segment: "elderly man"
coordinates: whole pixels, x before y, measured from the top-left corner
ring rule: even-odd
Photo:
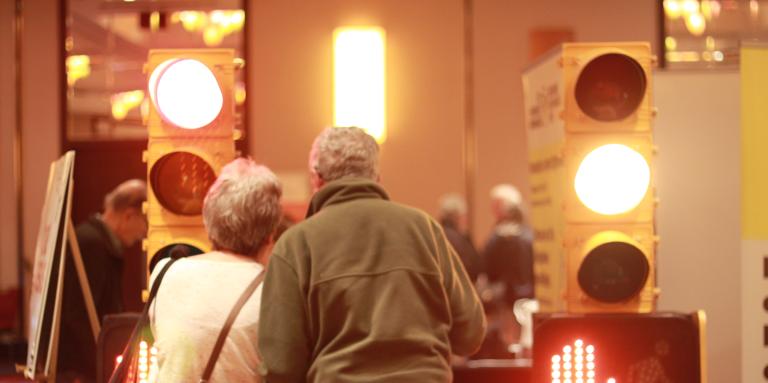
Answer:
[[[268,382],[446,382],[451,380],[450,353],[465,355],[473,353],[483,341],[486,324],[482,306],[458,257],[444,236],[439,224],[424,212],[392,202],[378,182],[378,144],[359,128],[328,128],[319,135],[312,146],[309,165],[314,194],[305,220],[288,230],[276,244],[265,279],[259,328],[259,346],[263,361],[262,372]]]
[[[123,182],[104,198],[104,214],[97,214],[77,226],[76,233],[99,321],[107,314],[122,312],[122,290],[123,250],[136,243],[146,235],[147,222],[141,206],[146,199],[146,185],[144,181],[135,179]],[[80,285],[72,257],[67,255],[64,283],[58,367],[60,380],[66,382],[78,380],[88,382],[95,381],[96,369],[96,346],[90,326]]]

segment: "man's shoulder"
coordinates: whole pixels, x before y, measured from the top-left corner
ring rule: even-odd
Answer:
[[[79,224],[76,228],[76,235],[79,241],[88,240],[109,240],[105,235],[103,224],[98,218],[94,217],[89,217],[88,219]]]

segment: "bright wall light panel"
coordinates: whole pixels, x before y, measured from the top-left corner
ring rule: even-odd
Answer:
[[[386,138],[385,97],[385,33],[383,29],[378,27],[339,27],[334,32],[334,126],[356,126],[363,129],[381,144]]]

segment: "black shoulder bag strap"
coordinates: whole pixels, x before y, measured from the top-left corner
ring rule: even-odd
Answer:
[[[151,289],[150,294],[141,315],[136,324],[132,332],[128,342],[122,354],[123,363],[119,363],[117,367],[110,378],[109,383],[116,383],[124,381],[123,376],[131,359],[130,354],[135,351],[133,348],[141,333],[141,329],[148,323],[148,315],[150,307],[159,289],[162,280],[167,271],[170,267],[177,259],[172,257],[169,262],[163,267],[157,276]]]
[[[222,329],[221,330],[203,374],[202,378],[199,381],[199,383],[207,383],[211,376],[218,358],[223,347],[229,332],[236,318],[244,305],[263,281],[265,274],[265,270],[262,270],[256,277],[247,287],[240,297],[231,311]]]

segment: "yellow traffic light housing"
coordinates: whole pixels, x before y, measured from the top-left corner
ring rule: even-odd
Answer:
[[[655,305],[655,255],[656,241],[654,225],[655,202],[652,128],[651,79],[653,60],[648,43],[568,43],[551,53],[525,72],[523,77],[532,187],[532,222],[535,234],[534,253],[536,292],[543,311],[596,312],[651,312]]]
[[[158,138],[167,137],[209,138],[214,137],[232,139],[235,120],[234,110],[235,106],[234,89],[235,55],[232,49],[196,49],[184,50],[163,49],[150,51],[145,71],[148,75],[148,92],[151,99],[147,125],[150,137]]]
[[[236,131],[234,73],[236,69],[234,51],[227,49],[195,49],[191,50],[150,50],[145,69],[148,79],[148,91],[150,98],[147,126],[149,135],[147,151],[143,155],[147,164],[149,189],[146,210],[149,225],[148,236],[144,244],[148,266],[152,266],[161,258],[174,251],[189,255],[210,251],[211,247],[202,220],[202,209],[204,197],[224,165],[234,159]]]

